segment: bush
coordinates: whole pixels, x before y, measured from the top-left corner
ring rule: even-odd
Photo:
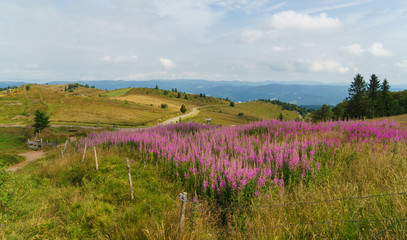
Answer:
[[[230,106],[233,107],[235,107],[235,103],[234,102],[230,102]]]
[[[34,127],[34,131],[35,133],[45,129],[46,128],[50,126],[49,116],[46,116],[45,113],[41,112],[38,110],[35,112],[35,116],[34,120],[35,122],[32,126]]]
[[[180,109],[181,112],[184,113],[187,111],[186,107],[183,103]]]
[[[238,115],[239,116],[244,116],[244,113],[243,112],[239,112]]]
[[[166,103],[162,103],[161,106],[161,108],[165,109],[163,108],[168,108],[168,105]]]

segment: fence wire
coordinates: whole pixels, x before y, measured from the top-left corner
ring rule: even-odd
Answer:
[[[237,210],[245,209],[262,208],[280,207],[289,206],[303,205],[314,204],[319,204],[338,201],[354,200],[359,199],[366,199],[380,197],[391,196],[406,195],[407,193],[407,192],[400,192],[396,193],[390,193],[371,195],[355,197],[341,198],[331,199],[319,201],[296,202],[291,203],[279,204],[266,205],[258,206],[236,207],[218,208],[206,209],[209,211],[218,211]],[[196,212],[196,209],[186,209],[186,211],[191,211],[195,210]]]
[[[349,220],[327,221],[315,221],[311,222],[299,223],[284,224],[276,225],[274,227],[252,228],[248,228],[244,230],[246,231],[261,230],[270,230],[278,228],[283,228],[289,226],[304,226],[322,224],[332,224],[345,223],[349,223],[353,224],[367,222],[390,222],[395,221],[395,223],[388,227],[384,230],[375,235],[375,239],[387,230],[393,227],[398,222],[403,222],[407,220],[407,218],[398,219],[396,218],[391,218],[389,219],[371,219]],[[190,232],[194,232],[212,234],[217,235],[226,233],[230,233],[239,232],[239,230],[235,230],[215,231],[216,232],[206,231],[193,230]]]
[[[359,219],[328,221],[317,221],[298,223],[292,223],[286,224],[276,225],[272,227],[254,228],[248,228],[244,231],[262,230],[264,231],[291,226],[305,226],[325,224],[339,224],[343,223],[354,224],[368,222],[368,223],[381,222],[395,222],[383,230],[376,234],[372,239],[377,239],[382,234],[388,230],[393,228],[396,224],[407,221],[407,218],[389,218],[387,219]],[[265,208],[275,207],[294,206],[298,205],[321,204],[330,202],[341,201],[353,200],[362,199],[367,199],[380,197],[397,196],[402,196],[407,194],[407,192],[398,192],[394,193],[389,193],[352,197],[338,198],[334,199],[330,199],[319,201],[294,202],[290,203],[266,205],[258,206],[236,207],[218,208],[207,209],[207,211],[222,211],[242,209]],[[163,192],[157,187],[150,183],[138,173],[132,169],[131,169],[138,177],[152,188],[158,192],[174,202],[178,205],[178,201],[172,198],[167,194]],[[191,232],[203,233],[210,234],[218,235],[220,234],[237,232],[240,230],[233,230],[217,231],[213,232],[209,231],[192,230]],[[140,197],[136,196],[141,202],[143,204],[147,206],[154,212],[158,214],[157,210],[149,205],[143,201]],[[194,208],[186,209],[184,211],[195,211],[200,209]]]

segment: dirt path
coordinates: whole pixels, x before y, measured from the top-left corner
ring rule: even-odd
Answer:
[[[180,115],[176,117],[171,118],[159,124],[160,125],[166,125],[177,122],[179,119],[180,118],[182,119],[190,117],[195,115],[199,113],[199,107],[196,107],[192,109],[192,111],[186,114]]]
[[[13,166],[11,166],[5,171],[13,172],[22,168],[28,164],[29,163],[35,161],[40,158],[46,155],[44,151],[29,151],[31,152],[27,152],[18,154],[18,155],[26,158],[26,160],[17,164]]]

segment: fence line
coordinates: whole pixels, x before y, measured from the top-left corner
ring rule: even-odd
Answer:
[[[392,229],[397,222],[394,223],[388,227],[384,230],[380,232],[373,237],[373,239],[377,239],[378,235],[379,236],[387,230]],[[403,222],[407,220],[406,217],[405,219],[402,219],[398,222]]]
[[[318,201],[298,202],[297,202],[282,204],[264,205],[260,206],[240,207],[217,208],[208,209],[208,211],[220,211],[231,210],[244,209],[263,208],[278,207],[291,206],[300,205],[317,204],[328,203],[326,202],[342,201],[360,199],[365,199],[379,197],[389,196],[406,195],[407,193],[407,192],[400,192],[396,193],[390,193],[371,195],[355,197],[341,198],[333,199]],[[197,209],[185,209],[188,211],[192,211]]]
[[[402,222],[407,221],[407,218],[400,218],[402,219],[395,218],[392,218],[388,219],[367,219],[353,220],[355,219],[349,220],[327,221],[318,221],[302,223],[294,223],[275,225],[275,227],[251,228],[245,229],[248,230],[269,230],[277,228],[280,228],[288,226],[304,226],[308,225],[325,224],[349,223],[353,223],[370,222],[389,222],[394,221],[396,222],[387,228],[388,229],[389,229],[393,227],[397,222]],[[213,234],[218,235],[216,234],[229,233],[237,232],[240,230],[232,230],[218,231],[214,232],[206,231],[193,230],[190,232],[197,232]],[[385,229],[377,234],[376,233],[376,237],[386,231]]]
[[[397,192],[395,193],[388,193],[371,195],[352,197],[342,198],[330,199],[319,201],[297,202],[282,204],[265,205],[261,206],[241,207],[217,208],[213,209],[209,209],[209,211],[221,211],[239,209],[262,208],[276,207],[291,206],[301,205],[316,204],[320,204],[330,202],[352,200],[373,198],[391,196],[399,196],[406,195],[407,192]],[[404,222],[407,221],[407,218],[390,218],[388,219],[354,219],[348,220],[326,221],[317,221],[301,223],[292,223],[276,226],[274,226],[278,228],[290,226],[301,226],[323,224],[331,224],[346,223],[353,224],[365,222],[395,222],[391,225],[385,228],[385,230],[381,231],[372,238],[375,239],[386,231],[394,227],[396,223]],[[178,205],[178,202],[172,198],[167,194],[163,192],[153,185],[151,184],[139,174],[135,170],[131,169],[137,176],[151,187],[157,191],[173,201]],[[206,231],[200,231],[193,230],[190,232],[197,232],[213,234],[230,233],[240,231],[238,230],[230,230],[214,232]],[[270,230],[273,228],[251,228],[245,229],[245,231],[258,230]],[[137,196],[138,200],[139,198],[143,204],[147,206],[151,209],[157,214],[159,213],[152,207],[143,201]],[[185,211],[191,211],[198,210],[195,208],[191,208],[189,209],[185,209]]]

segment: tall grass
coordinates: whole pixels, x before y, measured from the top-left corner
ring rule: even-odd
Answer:
[[[7,209],[3,214],[0,238],[13,239],[45,238],[50,239],[175,239],[177,235],[179,205],[178,194],[184,190],[189,191],[183,239],[344,239],[374,238],[385,239],[403,238],[406,234],[405,221],[407,203],[405,194],[378,196],[387,193],[403,193],[407,187],[405,180],[407,173],[407,155],[406,132],[393,122],[379,121],[330,122],[317,124],[272,121],[255,123],[234,127],[217,127],[192,124],[182,124],[124,133],[113,132],[92,134],[76,146],[70,145],[62,160],[58,150],[52,150],[47,157],[8,177],[8,193],[13,193]],[[96,146],[100,161],[98,171],[94,170],[94,163],[91,153],[81,164],[82,148],[84,142]],[[133,171],[133,182],[136,199],[130,202],[129,198],[125,158],[130,158]]]

